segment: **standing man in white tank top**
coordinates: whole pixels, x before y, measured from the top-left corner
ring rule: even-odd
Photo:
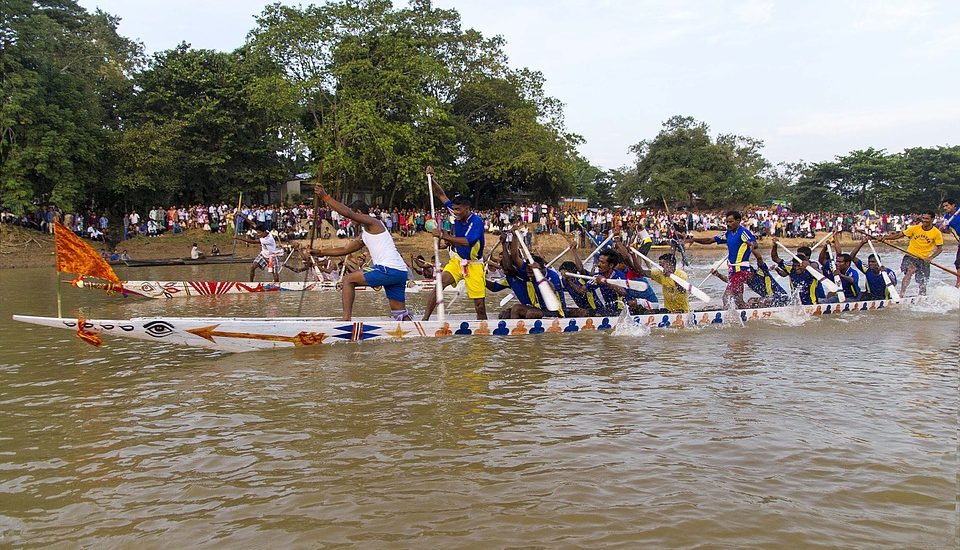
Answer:
[[[364,212],[366,207],[355,205],[357,212],[332,198],[320,184],[315,184],[315,193],[336,212],[361,226],[360,237],[349,241],[345,246],[317,249],[311,249],[309,253],[316,256],[344,256],[360,250],[365,245],[370,252],[372,265],[344,276],[342,283],[343,320],[347,321],[351,320],[356,286],[382,286],[389,301],[392,317],[396,320],[411,320],[405,306],[405,290],[409,271],[392,238],[382,222]]]

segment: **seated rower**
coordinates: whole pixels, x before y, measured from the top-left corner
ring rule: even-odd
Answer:
[[[315,192],[331,209],[360,226],[360,237],[350,240],[345,246],[309,250],[310,254],[316,256],[344,256],[358,251],[365,246],[370,252],[374,264],[348,274],[341,280],[342,288],[343,320],[351,320],[356,286],[382,286],[389,302],[391,317],[399,322],[412,320],[405,307],[405,294],[408,269],[391,236],[382,222],[365,212],[366,208],[358,204],[353,210],[329,196],[320,184],[315,184]]]
[[[423,255],[417,255],[415,258],[411,253],[411,266],[413,271],[427,280],[434,280],[435,269],[433,264],[426,261]]]
[[[642,263],[620,240],[615,240],[615,245],[620,261],[617,266],[618,270],[623,272],[626,280],[644,282],[647,286],[646,290],[642,291],[626,289],[624,296],[632,314],[643,314],[660,311],[659,301],[650,281],[646,276],[642,268]]]
[[[820,267],[816,262],[809,261],[812,251],[810,247],[804,246],[797,249],[796,257],[801,261],[793,260],[788,264],[779,257],[777,247],[778,238],[772,237],[771,258],[775,264],[777,273],[789,279],[792,292],[798,297],[802,305],[814,305],[825,298],[822,288],[814,277],[806,271],[806,266]]]
[[[834,280],[840,288],[846,301],[857,301],[862,300],[859,283],[859,273],[852,265],[852,258],[850,254],[843,253],[835,234],[832,243],[826,244],[820,253],[819,258],[824,276]],[[839,293],[827,293],[826,298],[822,303],[839,303]],[[829,259],[828,247],[832,247],[835,253],[834,260]]]
[[[675,255],[671,253],[665,253],[658,257],[658,263],[662,270],[646,269],[641,270],[641,274],[661,285],[664,302],[663,312],[676,313],[686,313],[690,311],[688,295],[685,289],[681,288],[669,275],[674,274],[684,280],[688,280],[688,275],[683,271],[677,268],[677,260]]]
[[[519,302],[501,311],[499,319],[538,319],[547,316],[556,316],[557,312],[551,312],[542,307],[543,299],[537,286],[527,263],[520,260],[518,250],[518,242],[515,238],[508,244],[504,245],[504,251],[501,255],[500,265],[505,274],[505,281],[499,282],[487,282],[487,288],[494,292],[510,288]],[[560,277],[555,271],[550,270],[544,274],[554,289],[560,286]],[[543,272],[543,258],[534,257],[536,267]],[[501,234],[501,241],[505,240],[505,234]]]
[[[853,260],[854,265],[865,273],[865,288],[863,292],[863,300],[882,300],[892,298],[883,277],[884,271],[893,285],[897,285],[897,277],[894,271],[885,267],[881,270],[879,261],[873,253],[868,256],[866,269],[862,262],[857,256],[861,248],[867,241],[863,240],[851,251],[850,255]]]

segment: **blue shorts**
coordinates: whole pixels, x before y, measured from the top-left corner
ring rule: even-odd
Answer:
[[[404,303],[405,297],[406,282],[408,278],[408,271],[402,270],[376,265],[363,268],[363,272],[364,278],[368,286],[382,286],[388,299]]]

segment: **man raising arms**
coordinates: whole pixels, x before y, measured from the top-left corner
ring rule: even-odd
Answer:
[[[483,259],[484,239],[484,224],[482,218],[472,212],[469,198],[460,196],[450,200],[435,179],[432,179],[432,190],[435,195],[455,216],[454,229],[453,234],[443,231],[439,223],[432,233],[437,238],[453,245],[454,251],[449,261],[440,274],[443,287],[457,285],[460,280],[465,280],[468,297],[474,300],[477,319],[482,320],[487,319],[484,301],[486,289],[485,270]],[[423,320],[428,321],[436,306],[436,295],[431,293],[428,298]],[[428,174],[433,174],[432,165],[426,168]]]
[[[355,271],[344,276],[342,282],[343,321],[351,320],[356,286],[382,286],[389,302],[392,317],[398,321],[407,321],[411,320],[405,306],[405,291],[408,274],[408,268],[396,247],[394,241],[382,222],[364,212],[365,208],[361,205],[355,205],[355,209],[351,209],[328,195],[319,182],[314,188],[317,195],[337,213],[359,225],[361,229],[360,237],[353,239],[341,247],[310,249],[310,254],[316,256],[344,256],[358,251],[365,246],[370,252],[372,265]]]

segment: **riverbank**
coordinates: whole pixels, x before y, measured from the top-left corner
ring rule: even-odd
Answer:
[[[192,230],[181,234],[156,237],[138,237],[121,242],[116,247],[118,251],[126,250],[132,259],[151,259],[177,257],[188,257],[193,243],[197,244],[203,252],[209,253],[215,243],[225,255],[234,251],[234,242],[232,236],[225,234],[213,234],[200,230]],[[51,267],[55,266],[53,236],[12,225],[0,225],[0,269],[31,267]],[[411,237],[394,236],[398,248],[406,259],[411,254],[422,254],[429,257],[432,253],[432,241],[429,234],[421,232]],[[533,248],[545,257],[554,257],[568,245],[562,235],[541,235],[536,237]],[[236,254],[242,256],[255,256],[259,250],[257,246],[237,243]],[[815,241],[808,239],[780,239],[784,244],[792,248],[805,245],[813,245]],[[851,248],[854,242],[847,233],[840,241],[845,250]],[[104,243],[85,240],[97,251],[105,247]],[[488,250],[499,237],[487,233]],[[692,233],[699,237],[716,235],[716,231]],[[769,248],[769,240],[765,239],[760,242],[764,248]],[[338,242],[338,239],[316,241],[320,243]],[[305,245],[309,241],[299,241]],[[711,245],[691,245],[697,247]]]

